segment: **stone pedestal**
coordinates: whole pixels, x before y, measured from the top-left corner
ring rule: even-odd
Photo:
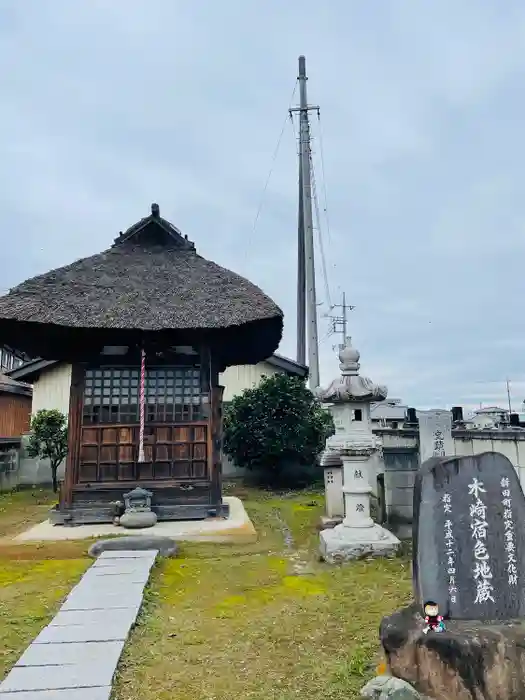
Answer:
[[[325,529],[320,534],[320,554],[324,561],[335,564],[354,559],[364,558],[370,556],[392,556],[397,552],[400,542],[392,533],[376,524],[360,531],[341,524],[329,529]]]
[[[320,553],[323,559],[331,564],[368,556],[392,556],[397,550],[401,542],[390,532],[374,522],[370,516],[370,495],[372,491],[368,479],[368,462],[371,454],[375,451],[376,447],[372,445],[368,448],[361,447],[360,454],[342,454],[343,468],[343,490],[345,505],[345,516],[341,524],[320,533]]]
[[[128,529],[138,529],[152,527],[157,523],[157,517],[155,513],[151,511],[131,511],[123,514],[120,518],[119,523],[121,527]]]

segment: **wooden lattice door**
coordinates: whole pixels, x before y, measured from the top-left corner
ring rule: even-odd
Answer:
[[[139,368],[117,367],[106,367],[87,370],[85,378],[79,461],[77,483],[104,483],[134,481],[159,481],[204,480],[209,479],[209,424],[205,416],[206,406],[201,389],[200,370],[194,367],[148,367],[146,374],[145,399],[144,463],[138,463],[139,419]]]

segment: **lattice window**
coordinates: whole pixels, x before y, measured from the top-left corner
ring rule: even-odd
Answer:
[[[145,384],[145,418],[147,423],[170,423],[199,421],[203,419],[203,406],[199,368],[191,367],[154,367],[146,369]],[[139,392],[140,372],[139,368],[107,367],[87,370],[85,378],[83,420],[84,424],[132,424],[139,422]]]

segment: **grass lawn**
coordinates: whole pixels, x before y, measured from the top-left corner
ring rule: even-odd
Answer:
[[[360,561],[335,568],[318,563],[316,525],[323,508],[321,495],[313,492],[283,497],[247,490],[240,494],[260,536],[258,543],[240,546],[183,544],[180,558],[162,561],[153,572],[140,623],[132,634],[121,663],[114,696],[116,700],[206,700],[255,699],[347,700],[358,697],[359,688],[373,675],[379,659],[378,628],[381,617],[410,600],[410,565],[406,559]]]
[[[114,694],[115,700],[225,700],[230,697],[278,700],[351,700],[374,671],[379,658],[378,627],[381,618],[410,599],[410,566],[407,559],[361,561],[335,568],[319,563],[317,555],[318,535],[316,526],[323,507],[323,497],[314,491],[282,496],[247,489],[231,492],[242,497],[259,534],[257,543],[239,545],[183,544],[178,559],[162,560],[154,569],[139,624],[132,633],[120,666]],[[0,678],[4,677],[26,647],[55,614],[61,602],[92,561],[86,555],[89,541],[30,544],[14,544],[8,540],[15,534],[44,519],[55,497],[45,489],[0,495]]]
[[[56,498],[50,491],[36,489],[0,495],[0,601],[0,680],[4,677],[25,649],[54,615],[60,606],[61,601],[80,578],[91,562],[86,556],[86,544],[65,547],[52,544],[40,545],[8,545],[8,538],[45,519],[47,511]]]

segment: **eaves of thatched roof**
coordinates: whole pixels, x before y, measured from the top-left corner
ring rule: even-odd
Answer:
[[[160,217],[157,205],[152,205],[152,214],[123,232],[108,250],[23,282],[0,299],[0,339],[35,356],[51,359],[68,359],[74,349],[89,342],[104,344],[109,341],[162,338],[164,343],[174,342],[184,335],[209,340],[223,356],[225,364],[253,363],[269,357],[277,348],[281,338],[283,318],[281,309],[255,285],[244,278],[198,255],[193,244],[170,223]]]

